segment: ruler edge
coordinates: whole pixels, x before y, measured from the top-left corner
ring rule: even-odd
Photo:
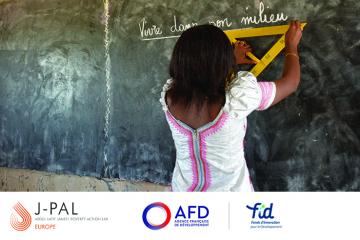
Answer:
[[[236,42],[236,38],[241,38],[260,37],[265,36],[282,35],[288,31],[289,25],[280,25],[276,26],[271,26],[255,28],[250,28],[234,29],[224,30],[224,32],[232,43]],[[300,24],[303,29],[307,24],[307,22],[304,22]],[[234,37],[235,33],[236,35],[241,34],[245,34],[238,37]]]

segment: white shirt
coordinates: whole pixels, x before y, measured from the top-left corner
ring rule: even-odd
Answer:
[[[242,71],[237,74],[237,79],[233,81],[229,91],[226,92],[226,100],[224,105],[215,119],[199,128],[194,129],[174,117],[170,112],[166,103],[165,98],[166,91],[170,88],[172,79],[167,80],[163,88],[160,99],[166,118],[171,130],[176,149],[176,161],[172,179],[172,191],[253,191],[253,188],[244,156],[244,141],[247,125],[246,117],[254,110],[263,110],[268,108],[274,100],[276,91],[275,83],[271,82],[258,82],[255,76],[251,72]]]

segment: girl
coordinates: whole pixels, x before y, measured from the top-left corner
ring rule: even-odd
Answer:
[[[284,69],[282,77],[274,82],[258,82],[255,76],[251,72],[241,71],[236,74],[234,70],[237,64],[248,64],[253,62],[246,58],[246,52],[252,51],[245,42],[237,42],[233,48],[228,38],[222,30],[212,25],[206,25],[196,26],[185,31],[178,40],[174,48],[170,64],[170,78],[164,85],[160,100],[171,130],[176,149],[176,162],[172,180],[172,191],[253,191],[252,185],[244,156],[243,141],[246,131],[246,118],[253,110],[264,110],[277,103],[295,91],[300,81],[300,68],[297,48],[302,35],[299,21],[292,21],[286,34],[286,41]]]

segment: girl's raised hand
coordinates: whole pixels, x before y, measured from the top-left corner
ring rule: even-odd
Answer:
[[[302,32],[301,25],[299,21],[291,21],[290,24],[289,28],[285,36],[285,40],[286,50],[289,51],[296,51],[297,49],[297,47],[300,41],[302,36]]]
[[[234,53],[236,61],[236,64],[256,64],[256,62],[248,58],[247,59],[246,53],[252,51],[251,47],[244,41],[236,41],[234,45]]]

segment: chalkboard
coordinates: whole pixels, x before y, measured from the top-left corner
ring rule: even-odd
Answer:
[[[132,180],[141,180],[169,185],[175,160],[174,144],[158,100],[163,84],[168,77],[168,66],[173,46],[181,32],[192,25],[207,23],[214,24],[225,30],[231,29],[283,25],[293,18],[308,22],[303,34],[300,49],[302,68],[301,84],[297,92],[279,104],[266,111],[253,113],[249,118],[249,127],[246,139],[246,157],[257,190],[274,191],[349,191],[360,190],[360,59],[360,25],[359,20],[360,2],[355,0],[304,0],[240,1],[230,0],[218,1],[202,0],[194,1],[156,0],[152,1],[138,0],[82,0],[78,1],[66,0],[0,0],[0,167],[34,169],[52,172]],[[248,39],[258,57],[263,55],[279,37],[275,36]],[[283,59],[282,54],[258,78],[264,80],[274,80],[281,76]]]

